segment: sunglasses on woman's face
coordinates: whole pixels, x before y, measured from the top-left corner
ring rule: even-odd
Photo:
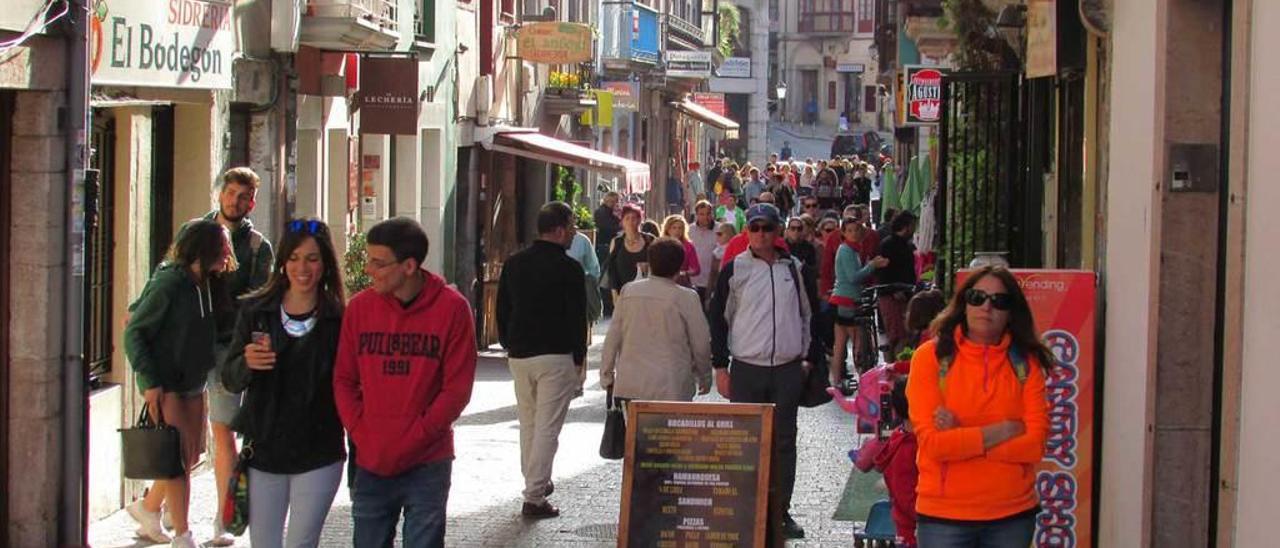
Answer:
[[[998,310],[1005,311],[1010,310],[1013,304],[1013,296],[1007,293],[1001,293],[989,294],[984,291],[976,289],[968,289],[964,295],[966,303],[971,306],[978,307],[983,306],[986,301],[990,300],[992,307]]]
[[[777,225],[769,223],[753,223],[748,226],[748,230],[753,233],[759,232],[763,232],[770,233],[776,231]]]
[[[807,203],[802,206],[806,209],[814,209],[818,207],[819,206],[815,203]]]

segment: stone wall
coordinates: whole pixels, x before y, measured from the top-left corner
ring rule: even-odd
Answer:
[[[8,546],[48,546],[57,545],[58,492],[62,451],[62,374],[63,292],[66,190],[64,137],[57,123],[59,107],[65,102],[63,91],[21,91],[16,94],[16,110],[13,122],[11,252],[9,260],[11,325],[9,367],[10,380],[8,461],[12,464],[4,487],[9,503]]]

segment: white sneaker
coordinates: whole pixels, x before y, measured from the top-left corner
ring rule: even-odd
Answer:
[[[234,538],[226,532],[220,518],[215,517],[213,521],[213,536],[207,545],[221,547],[232,546],[235,542]]]
[[[171,541],[171,538],[165,534],[161,527],[160,518],[160,512],[152,512],[145,509],[140,500],[126,506],[126,511],[140,526],[135,533],[140,537],[149,540],[155,543],[167,543]]]
[[[171,548],[197,548],[197,545],[194,541],[191,531],[188,531],[180,535],[176,535],[173,539],[171,544]]]

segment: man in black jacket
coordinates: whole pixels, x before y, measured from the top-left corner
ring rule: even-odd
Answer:
[[[580,385],[578,368],[584,367],[587,345],[587,325],[583,268],[565,253],[576,235],[574,213],[564,202],[551,202],[542,207],[537,218],[538,239],[529,247],[511,256],[505,264],[500,279],[496,310],[500,344],[508,351],[510,369],[514,381],[520,430],[521,465],[525,483],[522,516],[533,519],[556,517],[560,511],[546,500],[554,489],[550,480],[558,439],[570,402]]]
[[[599,265],[605,264],[611,242],[622,230],[621,220],[617,210],[618,203],[620,196],[617,192],[611,191],[605,194],[602,200],[602,204],[595,210],[593,217],[596,227],[595,250]],[[611,292],[602,290],[603,315],[607,317],[612,315],[613,306]]]

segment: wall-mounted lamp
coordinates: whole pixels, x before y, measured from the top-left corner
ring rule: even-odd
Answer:
[[[787,92],[787,87],[785,83],[780,81],[777,86],[776,91],[776,95],[777,99],[781,100],[785,100]]]

